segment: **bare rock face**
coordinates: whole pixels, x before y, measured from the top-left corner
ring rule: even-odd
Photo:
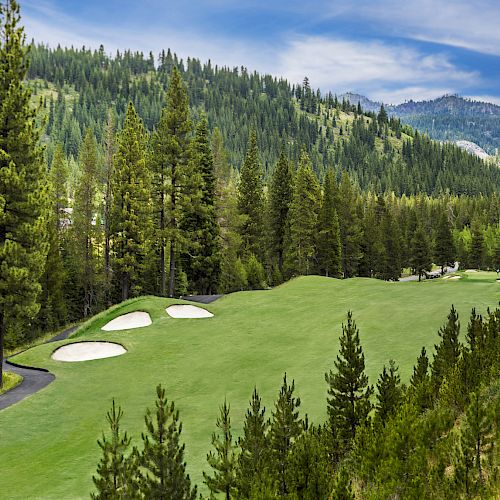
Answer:
[[[487,159],[491,156],[483,150],[480,146],[473,142],[464,140],[456,141],[456,145],[462,149],[472,154],[477,156],[482,159]]]

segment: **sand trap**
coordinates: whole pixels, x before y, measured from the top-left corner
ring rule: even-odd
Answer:
[[[172,305],[166,308],[166,312],[173,318],[206,318],[213,317],[213,314],[203,308],[191,305]]]
[[[127,352],[125,348],[119,344],[107,342],[80,342],[64,345],[53,352],[52,359],[59,361],[72,362],[76,362],[113,357],[121,355]]]
[[[474,273],[479,272],[475,269],[469,269],[465,270],[465,273]]]
[[[452,280],[457,280],[461,279],[461,276],[450,276],[449,279]]]
[[[140,311],[135,311],[115,318],[109,322],[104,326],[101,329],[105,331],[114,331],[132,329],[137,328],[146,327],[152,324],[151,316],[146,312]]]

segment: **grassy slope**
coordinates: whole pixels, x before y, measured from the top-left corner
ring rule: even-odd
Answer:
[[[430,350],[437,339],[436,331],[443,322],[451,303],[455,304],[465,325],[472,305],[482,312],[498,303],[500,288],[493,273],[466,274],[460,281],[435,280],[422,283],[390,283],[360,278],[343,281],[317,277],[300,278],[271,291],[234,293],[206,307],[216,314],[214,318],[201,320],[173,320],[163,312],[170,300],[150,297],[129,303],[97,318],[84,328],[79,338],[118,341],[130,350],[125,356],[81,363],[60,363],[49,359],[55,344],[36,347],[17,357],[15,361],[49,368],[56,376],[56,381],[39,393],[0,413],[0,429],[2,497],[11,498],[87,498],[92,486],[91,478],[99,456],[96,440],[105,426],[105,415],[113,395],[125,410],[124,426],[137,441],[143,428],[144,408],[153,404],[155,385],[161,381],[181,411],[189,468],[194,480],[199,483],[220,403],[226,396],[231,405],[233,423],[237,435],[254,383],[259,388],[269,411],[277,393],[285,370],[296,380],[296,388],[303,401],[303,409],[314,422],[325,418],[325,371],[332,366],[337,352],[340,327],[348,309],[352,309],[360,329],[370,379],[373,384],[384,363],[392,357],[400,364],[403,381],[407,381],[422,344]],[[112,317],[136,309],[149,311],[153,320],[152,327],[122,332],[100,332],[99,328]]]

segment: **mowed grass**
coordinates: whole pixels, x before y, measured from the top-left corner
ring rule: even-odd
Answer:
[[[105,415],[114,396],[125,412],[123,426],[139,446],[145,408],[154,404],[155,386],[162,383],[180,411],[188,465],[192,479],[200,485],[219,406],[226,397],[230,404],[235,436],[240,434],[244,415],[254,384],[258,387],[270,416],[285,370],[290,380],[295,379],[297,393],[302,399],[302,412],[315,422],[324,421],[326,414],[326,385],[323,374],[332,367],[338,351],[338,339],[347,310],[352,310],[359,328],[370,382],[374,385],[384,363],[393,357],[399,365],[403,382],[408,382],[417,355],[424,344],[430,353],[438,339],[437,330],[444,323],[451,304],[457,307],[464,329],[473,305],[481,313],[498,304],[500,292],[495,273],[463,273],[460,280],[436,280],[420,283],[392,283],[360,278],[341,281],[322,277],[305,277],[293,280],[273,290],[235,293],[205,307],[216,315],[208,319],[171,319],[165,312],[166,305],[183,301],[149,297],[129,302],[100,315],[82,327],[72,339],[31,349],[15,358],[16,362],[47,368],[56,375],[55,381],[42,391],[0,413],[1,498],[87,498],[93,486],[92,479],[100,454],[96,441],[106,427]],[[75,340],[106,340],[120,342],[129,352],[120,357],[77,363],[56,362],[49,357],[56,347]],[[104,332],[99,329],[112,318],[133,310],[149,311],[154,322],[150,327],[120,332]]]

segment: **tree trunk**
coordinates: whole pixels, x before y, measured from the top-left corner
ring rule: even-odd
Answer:
[[[174,297],[175,283],[175,240],[176,239],[172,238],[170,244],[170,263],[169,286],[169,297]]]
[[[171,197],[171,225],[170,252],[170,263],[169,286],[169,297],[173,297],[175,289],[175,249],[176,237],[175,233],[177,225],[176,212],[176,191],[177,187],[176,168],[176,164],[172,165],[171,190],[172,188]]]
[[[161,237],[160,260],[161,289],[161,295],[164,296],[166,295],[166,281],[165,258],[165,236],[164,238],[165,222],[164,194],[162,191],[161,196],[160,224]]]

